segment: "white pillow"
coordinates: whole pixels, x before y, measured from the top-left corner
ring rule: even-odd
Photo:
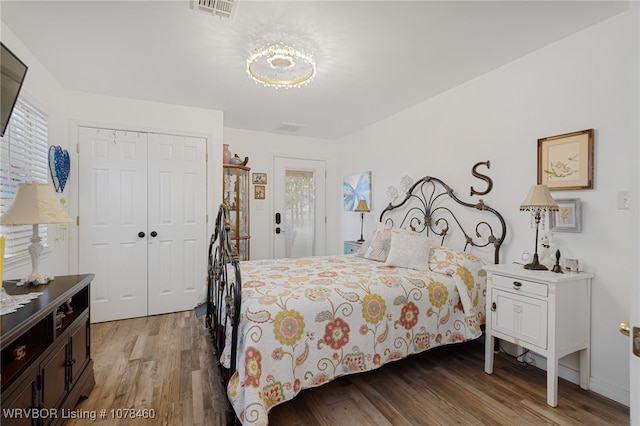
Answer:
[[[432,240],[425,236],[416,233],[392,230],[391,235],[391,241],[390,250],[385,262],[385,265],[401,267],[424,271],[429,271],[429,255],[431,247],[433,244]]]

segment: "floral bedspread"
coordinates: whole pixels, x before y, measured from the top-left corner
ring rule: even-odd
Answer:
[[[480,336],[485,317],[485,276],[482,263],[472,256],[442,252],[442,259],[435,259],[436,273],[386,266],[382,263],[350,255],[328,256],[241,262],[242,290],[242,314],[239,333],[238,366],[228,385],[228,396],[239,419],[246,425],[268,425],[268,410],[276,405],[291,399],[303,389],[318,386],[340,376],[374,369],[386,363],[441,345],[466,341]],[[220,362],[228,363],[228,353],[224,353]]]

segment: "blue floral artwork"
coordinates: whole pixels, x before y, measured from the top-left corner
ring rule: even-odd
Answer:
[[[371,202],[370,198],[371,194],[371,171],[367,171],[361,173],[345,176],[343,184],[343,205],[345,211],[354,211],[357,205],[359,200],[364,199],[369,207],[371,209]]]
[[[55,191],[59,193],[63,192],[65,186],[70,172],[70,157],[68,151],[59,146],[52,145],[49,149],[49,169]]]

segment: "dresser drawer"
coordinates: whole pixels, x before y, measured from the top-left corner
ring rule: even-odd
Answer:
[[[491,280],[494,287],[530,295],[534,295],[544,297],[548,297],[548,284],[536,282],[500,275],[493,274]]]

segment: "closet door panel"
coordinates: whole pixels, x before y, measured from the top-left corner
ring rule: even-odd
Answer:
[[[147,135],[143,133],[90,128],[79,128],[79,135],[79,273],[95,273],[96,277],[91,285],[92,321],[97,322],[142,316],[147,315],[147,195]]]
[[[149,315],[192,309],[206,278],[206,260],[207,246],[206,221],[206,139],[149,133],[149,181],[148,204],[149,254]]]

